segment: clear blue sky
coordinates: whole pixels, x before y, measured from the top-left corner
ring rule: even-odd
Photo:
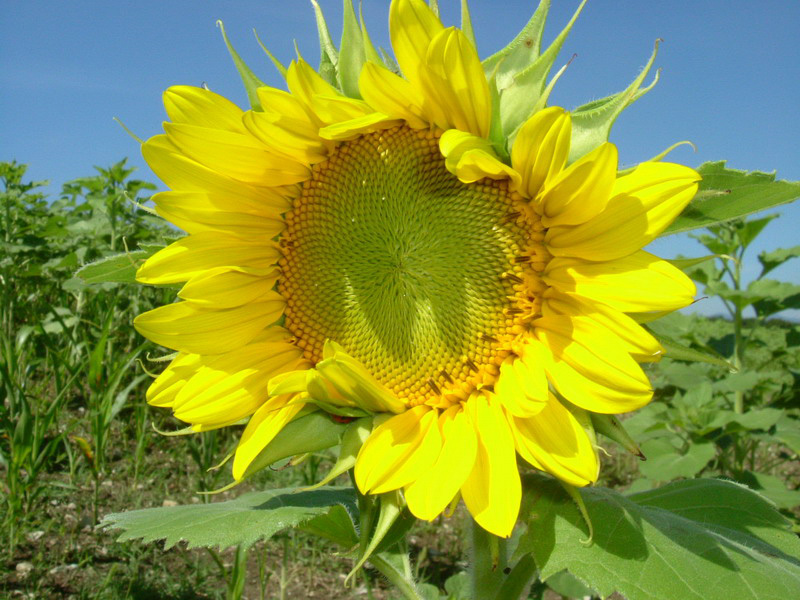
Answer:
[[[171,84],[206,85],[245,106],[245,95],[214,23],[221,18],[238,50],[266,83],[281,87],[282,81],[258,47],[250,31],[254,28],[280,60],[290,61],[295,39],[305,57],[315,63],[319,53],[311,4],[304,0],[148,0],[128,1],[0,0],[5,28],[0,43],[0,159],[30,163],[30,177],[51,180],[50,194],[56,194],[64,181],[92,173],[92,165],[106,166],[126,156],[139,168],[138,177],[157,181],[141,158],[137,144],[111,120],[116,115],[143,139],[160,132],[162,91]],[[800,180],[800,52],[798,46],[800,3],[795,0],[590,0],[557,61],[558,67],[577,54],[550,100],[569,109],[624,88],[647,60],[656,37],[665,39],[656,64],[663,70],[660,84],[621,116],[612,134],[623,163],[634,163],[652,156],[678,140],[693,140],[699,149],[680,148],[670,158],[694,167],[703,161],[728,159],[730,167],[775,171],[781,179]],[[487,56],[511,39],[534,11],[536,0],[493,1],[470,0],[481,56]],[[756,252],[799,243],[800,202],[780,210],[782,216],[768,227],[746,268],[750,275],[758,272]],[[387,21],[388,0],[364,0],[365,17],[374,42],[388,48]],[[554,0],[545,38],[551,40],[579,4],[578,0]],[[658,241],[652,250],[664,256],[701,253],[696,244],[680,236]],[[340,36],[341,0],[320,0],[336,40]],[[458,0],[440,0],[445,23],[458,24]],[[800,283],[800,260],[774,272],[776,277]],[[707,303],[699,309],[714,313],[716,306]]]

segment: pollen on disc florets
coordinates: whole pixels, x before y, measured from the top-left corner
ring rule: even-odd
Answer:
[[[286,218],[287,227],[279,242],[283,252],[279,290],[287,301],[285,326],[296,336],[298,345],[313,364],[321,360],[325,339],[334,340],[400,398],[413,405],[424,402],[439,404],[466,398],[472,390],[493,383],[499,367],[538,312],[542,285],[538,274],[546,263],[539,220],[517,193],[508,190],[508,181],[483,180],[465,185],[446,169],[438,144],[438,136],[429,131],[397,126],[341,143],[326,161],[317,164]]]

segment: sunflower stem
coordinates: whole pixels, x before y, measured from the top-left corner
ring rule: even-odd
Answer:
[[[406,577],[405,568],[401,570],[380,555],[372,555],[369,560],[372,565],[385,576],[394,587],[398,591],[408,600],[424,600],[423,596],[418,592],[415,582],[411,579]]]
[[[504,572],[507,566],[507,544],[505,539],[497,537],[483,529],[475,520],[471,518],[472,526],[472,548],[471,575],[473,591],[472,597],[476,599],[488,599],[497,597],[497,592],[501,587],[505,576]]]

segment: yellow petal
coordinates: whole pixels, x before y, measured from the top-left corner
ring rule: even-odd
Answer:
[[[364,100],[375,110],[392,118],[404,119],[413,128],[424,128],[428,126],[422,106],[423,100],[420,92],[409,82],[385,68],[371,62],[366,62],[363,67],[359,79],[359,89]]]
[[[543,312],[547,315],[549,310],[564,315],[579,315],[590,317],[595,323],[616,335],[629,353],[639,362],[649,362],[659,360],[665,351],[660,343],[646,330],[629,316],[611,307],[601,303],[588,301],[574,295],[557,293],[551,288],[543,302]]]
[[[513,417],[509,420],[516,444],[517,452],[526,460],[536,467],[546,471],[571,485],[584,486],[597,480],[599,465],[595,451],[589,438],[575,417],[551,394],[546,406],[537,416],[526,418]]]
[[[273,151],[284,154],[303,164],[315,164],[322,161],[327,157],[328,147],[320,138],[315,127],[311,136],[277,123],[270,115],[263,112],[249,111],[243,116],[243,123],[251,134]]]
[[[434,464],[441,449],[441,436],[438,425],[438,411],[427,406],[421,405],[391,418],[379,426],[370,436],[361,448],[357,457],[355,469],[355,480],[362,493],[378,494],[398,489],[416,480]]]
[[[177,123],[182,123],[235,132],[244,133],[242,122],[243,111],[230,101],[222,96],[203,88],[190,86],[172,86],[165,91],[163,98],[166,111],[171,121]]]
[[[279,187],[271,188],[251,186],[210,169],[183,154],[164,134],[150,138],[142,147],[142,155],[156,174],[166,185],[174,190],[194,191],[229,199],[233,205],[241,204],[250,206],[252,210],[262,211],[268,208],[274,208],[279,212],[284,212],[290,208],[291,204],[287,197],[297,196],[297,190]]]
[[[291,343],[252,343],[225,354],[203,358],[202,365],[177,395],[173,409],[176,417],[189,423],[210,425],[238,420],[254,413],[268,399],[267,386],[269,379],[284,371],[295,368],[302,357],[302,352]]]
[[[552,361],[545,364],[550,381],[567,400],[580,407],[595,412],[616,414],[634,410],[648,403],[653,393],[649,381],[639,365],[628,353],[625,345],[617,336],[589,318],[581,316],[547,315],[533,322],[536,336],[552,353]]]
[[[425,59],[426,70],[421,71],[424,92],[426,98],[436,100],[439,108],[444,111],[448,126],[484,138],[488,137],[491,123],[491,99],[487,81],[475,48],[460,29],[448,28],[435,35],[431,41]]]
[[[198,306],[210,308],[230,308],[243,305],[264,298],[278,299],[282,297],[272,290],[278,275],[277,268],[267,272],[251,271],[241,268],[219,267],[199,274],[190,279],[177,294],[180,298],[192,302]]]
[[[331,124],[363,117],[375,113],[374,109],[365,102],[360,100],[354,99],[339,95],[326,95],[316,94],[311,97],[312,108],[323,124]]]
[[[569,152],[571,132],[571,117],[560,107],[550,107],[535,113],[521,127],[511,149],[511,161],[513,168],[522,175],[521,193],[528,198],[536,198],[542,188],[564,169]]]
[[[505,360],[500,367],[500,373],[495,384],[495,395],[509,413],[521,417],[531,417],[543,409],[548,399],[548,385],[544,369],[542,364],[524,360],[520,357],[512,356]]]
[[[288,424],[303,407],[303,403],[287,403],[289,398],[285,396],[280,396],[267,401],[251,418],[243,433],[236,450],[233,463],[233,475],[236,480],[240,480],[251,463],[281,430],[284,426]]]
[[[425,59],[431,41],[444,27],[428,5],[423,0],[392,0],[389,11],[389,28],[392,47],[400,69],[408,80],[415,84],[419,81],[419,71]]]
[[[319,134],[323,139],[334,141],[339,141],[351,139],[361,134],[393,127],[402,123],[402,121],[387,116],[381,113],[374,112],[365,116],[333,124],[320,129]]]
[[[201,358],[198,354],[179,353],[164,370],[151,384],[146,393],[147,402],[153,406],[168,407],[172,405],[178,393],[199,367]]]
[[[518,516],[521,500],[521,482],[517,468],[515,448],[512,432],[500,405],[496,400],[490,403],[484,396],[470,398],[467,402],[467,406],[473,426],[478,435],[478,446],[474,467],[461,489],[461,494],[468,509],[478,524],[488,531],[500,537],[510,537]]]
[[[382,384],[359,362],[345,352],[340,346],[329,340],[325,344],[323,355],[324,359],[316,365],[316,369],[322,377],[326,380],[343,396],[369,412],[388,412],[401,413],[406,409],[405,404]]]
[[[286,91],[265,86],[257,89],[257,93],[262,106],[264,117],[288,130],[295,131],[298,135],[312,139],[319,127],[309,114],[307,109],[301,101]]]
[[[443,133],[439,141],[440,150],[445,159],[445,167],[465,183],[470,183],[486,178],[499,180],[510,179],[514,187],[520,183],[520,176],[515,170],[501,162],[497,157],[489,141],[484,139],[456,129],[450,129]]]
[[[442,438],[442,446],[438,457],[432,467],[405,488],[405,496],[410,512],[419,518],[431,521],[442,512],[457,494],[473,467],[477,450],[477,439],[475,431],[467,416],[460,406],[453,406],[440,415],[438,425]]]
[[[553,256],[571,256],[593,261],[606,261],[624,257],[638,250],[649,243],[673,221],[696,194],[700,177],[694,170],[680,165],[668,163],[642,163],[630,174],[616,180],[608,205],[595,218],[576,226],[564,226],[550,227],[544,241]]]
[[[543,278],[546,283],[564,292],[574,293],[585,298],[604,303],[622,312],[672,311],[691,304],[696,291],[695,285],[684,273],[666,261],[644,251],[639,251],[627,257],[607,262],[588,262],[580,259],[554,258],[548,264]]]
[[[211,231],[204,231],[180,239],[150,257],[137,271],[137,280],[143,283],[152,285],[187,281],[197,275],[217,267],[239,267],[269,272],[274,266],[279,256],[279,251],[272,245],[262,239],[233,237]]]
[[[309,64],[301,59],[291,63],[287,71],[287,84],[293,97],[301,101],[308,115],[319,124],[323,123],[314,110],[314,96],[335,96],[339,95],[338,91],[324,80]]]
[[[281,298],[251,303],[241,307],[219,310],[198,308],[191,302],[181,302],[165,305],[137,316],[134,320],[134,326],[140,334],[160,345],[187,353],[208,354],[221,354],[245,345],[249,342],[263,329],[277,320],[282,314],[285,304]]]
[[[250,134],[243,134],[179,123],[165,123],[164,128],[170,140],[184,153],[191,158],[211,169],[243,182],[263,186],[280,186],[302,182],[310,177],[310,171],[307,166],[294,159],[275,153]]]
[[[229,233],[233,235],[259,236],[270,240],[283,230],[285,224],[278,211],[262,204],[257,213],[249,203],[239,202],[237,198],[230,196],[225,197],[193,191],[170,191],[156,194],[151,198],[159,215],[189,233],[195,233],[203,231],[215,231]]]
[[[542,223],[547,227],[563,225],[574,225],[586,222],[596,216],[606,207],[616,179],[617,161],[617,150],[613,144],[605,143],[571,165],[551,180],[539,196],[542,214]]]

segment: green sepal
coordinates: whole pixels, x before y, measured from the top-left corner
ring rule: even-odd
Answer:
[[[351,0],[343,0],[343,27],[340,48],[340,59],[338,65],[338,76],[342,91],[348,97],[361,99],[359,88],[359,77],[366,58],[365,44],[360,26]]]
[[[550,0],[542,0],[530,20],[506,47],[482,61],[482,66],[488,79],[497,73],[498,85],[501,90],[506,88],[513,84],[513,79],[516,74],[535,62],[539,55],[544,28],[550,5]]]
[[[369,436],[372,430],[373,417],[363,417],[349,424],[342,435],[338,459],[328,473],[321,481],[314,485],[303,489],[310,490],[326,485],[337,477],[343,474],[355,466],[356,458],[361,447]]]
[[[303,400],[304,403],[309,404],[313,404],[329,414],[349,418],[361,418],[367,416],[368,413],[357,407],[351,407],[338,405],[314,398],[308,397]]]
[[[716,258],[721,258],[725,259],[732,258],[725,255],[719,255],[713,254],[695,258],[679,258],[666,260],[671,264],[684,272],[691,268]]]
[[[696,169],[702,178],[697,194],[676,220],[661,233],[659,237],[705,227],[747,216],[753,213],[791,202],[800,197],[800,183],[775,179],[775,173],[754,172],[726,168],[726,161],[705,162]]]
[[[323,13],[317,1],[318,0],[311,0],[314,9],[318,32],[321,56],[318,71],[319,75],[328,83],[335,87],[339,87],[337,74],[339,67],[339,53],[333,42]]]
[[[572,133],[570,151],[568,162],[573,162],[596,148],[608,140],[612,126],[622,111],[643,95],[652,89],[659,80],[660,72],[657,72],[652,82],[644,88],[640,88],[654,63],[661,40],[655,42],[654,49],[646,65],[630,85],[624,90],[611,96],[590,102],[578,108],[571,114],[572,120]]]
[[[193,429],[191,425],[177,430],[171,431],[161,430],[157,428],[155,424],[151,422],[151,426],[154,431],[158,434],[162,436],[168,437],[172,437],[197,434],[198,432]]]
[[[571,19],[558,36],[542,54],[535,57],[531,64],[520,69],[511,71],[512,80],[507,86],[498,74],[498,82],[501,94],[501,113],[505,135],[510,136],[527,120],[539,105],[546,88],[546,80],[559,53],[571,29],[581,12],[587,0],[583,0]],[[534,42],[528,53],[533,56],[530,52],[538,43]],[[499,70],[503,72],[503,64]],[[509,56],[506,60],[513,58]]]
[[[396,75],[401,76],[400,68],[397,62],[391,54],[385,48],[381,47],[380,52],[384,63],[387,68]]]
[[[220,28],[224,41],[243,83],[252,109],[258,111],[262,110],[261,104],[257,94],[257,88],[265,85],[252,71],[241,58],[232,45],[227,35],[222,21],[218,20],[215,24]]]
[[[702,362],[724,367],[734,373],[738,370],[734,365],[722,357],[708,352],[691,348],[666,335],[654,331],[649,327],[645,328],[652,334],[665,350],[665,356],[672,359],[694,362]]]
[[[348,574],[345,580],[345,586],[366,562],[378,547],[402,512],[404,507],[404,503],[402,499],[399,490],[382,494],[378,497],[380,505],[377,522],[374,529],[371,533],[371,538],[353,568]],[[369,535],[370,532],[362,530],[361,535]]]
[[[488,81],[489,92],[490,90],[492,112],[489,139],[495,152],[500,160],[506,164],[510,164],[510,157],[508,140],[503,131],[502,119],[500,112],[500,95],[494,74]]]
[[[620,445],[631,453],[637,456],[642,460],[647,460],[639,446],[628,433],[617,417],[613,415],[607,414],[590,413],[591,420],[596,431]]]
[[[468,4],[468,0],[461,0],[461,29],[472,45],[477,51],[477,44],[472,23],[471,15]]]
[[[359,3],[359,21],[363,39],[366,60],[373,62],[380,65],[384,65],[385,64],[383,59],[378,52],[372,42],[367,30],[363,16],[363,3]]]
[[[279,72],[285,80],[287,76],[287,69],[269,50],[261,40],[258,35],[254,28],[253,32],[258,44]]]
[[[684,141],[676,142],[658,154],[644,162],[659,162],[674,150],[684,145],[688,145],[697,153],[697,147],[691,141],[683,140]],[[618,170],[617,175],[618,178],[631,173],[636,169],[638,165],[633,165],[633,166]]]
[[[109,282],[122,283],[137,283],[135,276],[138,268],[148,257],[155,253],[155,251],[137,250],[105,257],[83,266],[75,272],[75,277],[79,278],[83,284],[89,285]]]
[[[250,464],[243,475],[242,479],[246,479],[258,471],[273,464],[278,461],[295,455],[322,450],[338,444],[347,424],[336,422],[324,413],[315,410],[297,418],[286,425],[266,446]]]

